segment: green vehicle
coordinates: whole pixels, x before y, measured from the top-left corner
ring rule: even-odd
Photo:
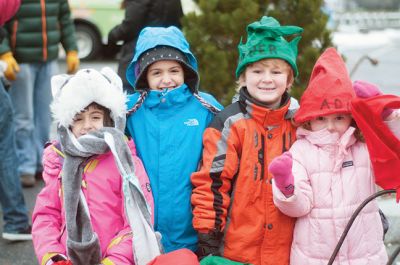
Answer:
[[[76,34],[79,53],[79,57],[82,59],[90,60],[99,58],[102,55],[112,56],[118,51],[118,47],[109,47],[107,44],[107,40],[108,32],[116,25],[120,24],[124,17],[124,11],[121,7],[121,0],[69,0],[73,20],[76,27]]]

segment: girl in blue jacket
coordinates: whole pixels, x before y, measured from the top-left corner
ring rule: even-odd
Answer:
[[[137,41],[134,58],[128,67],[126,74],[128,82],[134,87],[136,92],[128,97],[128,106],[127,131],[135,140],[139,156],[142,160],[149,177],[154,199],[155,207],[154,211],[155,229],[161,233],[163,246],[166,253],[177,249],[186,248],[196,251],[197,245],[197,235],[192,225],[192,212],[190,199],[192,190],[190,179],[191,173],[196,171],[202,152],[202,138],[203,132],[215,115],[222,107],[213,96],[198,91],[199,78],[196,59],[189,49],[189,45],[179,28],[172,26],[167,28],[161,27],[147,27],[142,30]]]

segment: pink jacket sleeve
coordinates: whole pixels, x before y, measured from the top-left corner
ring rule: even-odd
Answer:
[[[32,217],[32,234],[34,247],[39,263],[44,264],[52,255],[57,253],[62,254],[66,254],[65,244],[61,243],[62,234],[65,233],[62,219],[60,195],[60,180],[58,178],[62,168],[61,156],[56,152],[55,146],[56,142],[54,142],[45,148],[42,159],[43,167],[43,178],[45,182],[45,186],[39,194],[38,194]]]
[[[102,262],[104,264],[111,264],[106,261],[110,261],[114,264],[129,265],[134,264],[133,254],[132,241],[132,233],[124,213],[125,224],[124,227],[114,238],[109,245],[106,251],[104,254],[104,258]]]
[[[110,264],[109,260],[113,264],[129,265],[134,264],[134,256],[132,244],[132,232],[127,217],[125,213],[125,206],[122,202],[120,211],[124,221],[123,227],[111,241],[108,246],[102,262],[102,264]],[[121,185],[121,196],[123,196],[123,191]]]
[[[59,180],[55,178],[50,180],[38,195],[36,201],[32,217],[32,234],[34,249],[39,262],[39,264],[45,264],[50,257],[52,256],[51,253],[56,254],[66,254],[65,244],[61,243],[63,237],[62,236],[65,231],[62,219],[61,208],[61,204],[59,194]]]
[[[313,193],[307,171],[300,161],[295,158],[300,158],[300,157],[293,148],[294,146],[290,149],[293,159],[293,163],[292,172],[294,176],[295,181],[294,185],[295,187],[294,191],[294,195],[288,198],[277,188],[275,183],[273,180],[273,196],[274,204],[285,214],[292,217],[300,217],[305,215],[309,213],[313,207]]]

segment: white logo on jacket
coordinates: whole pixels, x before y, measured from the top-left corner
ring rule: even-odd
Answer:
[[[197,119],[193,118],[194,119],[189,119],[183,123],[187,126],[199,126],[199,123]]]

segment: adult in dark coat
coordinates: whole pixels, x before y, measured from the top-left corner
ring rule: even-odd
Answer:
[[[121,55],[118,68],[118,75],[123,79],[124,90],[128,90],[128,93],[132,93],[133,89],[127,81],[125,75],[127,67],[133,57],[136,41],[139,34],[142,29],[147,26],[176,26],[181,29],[180,19],[183,15],[181,0],[124,0],[122,5],[125,9],[125,17],[123,21],[109,32],[108,39],[108,44],[114,44],[122,40],[124,43],[121,50]]]
[[[35,175],[41,178],[42,168],[41,159],[44,145],[50,139],[51,115],[49,106],[52,100],[51,87],[51,77],[58,72],[58,63],[59,47],[61,43],[66,54],[67,74],[73,74],[79,69],[79,62],[75,32],[75,28],[71,16],[68,0],[23,0],[17,13],[4,25],[7,35],[0,45],[0,60],[6,61],[7,65],[4,75],[11,83],[10,95],[15,113],[15,134],[18,160],[16,164],[22,185],[27,188],[35,185]]]
[[[3,71],[5,71],[7,66],[5,62],[0,59],[0,204],[3,215],[3,226],[2,239],[13,241],[27,240],[31,240],[31,227],[29,223],[30,218],[26,207],[17,168],[16,166],[18,163],[15,145],[14,122],[14,117],[13,108],[10,97],[5,88],[5,84],[8,84],[3,77]],[[4,23],[14,16],[20,6],[20,0],[0,0],[0,44],[7,35],[6,30],[2,27]],[[18,263],[17,258],[15,263]]]

